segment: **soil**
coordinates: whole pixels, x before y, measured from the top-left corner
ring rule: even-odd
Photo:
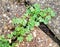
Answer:
[[[34,37],[34,39],[30,42],[24,42],[19,45],[19,47],[59,47],[57,43],[56,43],[48,36],[39,28],[37,26],[32,32],[32,33]]]
[[[22,4],[20,4],[16,2],[13,3],[13,2],[6,0],[8,1],[4,0],[1,0],[0,3],[0,35],[6,35],[12,32],[12,30],[10,29],[14,28],[14,25],[12,25],[12,18],[15,17],[21,17],[25,12],[26,8],[24,4],[23,5],[23,1]],[[34,37],[34,38],[31,42],[27,42],[25,41],[21,43],[19,43],[19,47],[59,47],[59,45],[54,41],[40,29],[39,28],[35,28],[32,32],[32,33]],[[31,2],[33,3],[32,0]],[[43,8],[43,7],[42,6],[42,8]],[[43,27],[43,29],[44,29],[44,28]]]

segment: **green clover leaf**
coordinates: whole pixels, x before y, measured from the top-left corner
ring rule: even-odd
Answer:
[[[29,34],[26,38],[27,41],[31,41],[33,38],[32,34]]]
[[[20,42],[22,42],[24,38],[21,36],[16,39]]]

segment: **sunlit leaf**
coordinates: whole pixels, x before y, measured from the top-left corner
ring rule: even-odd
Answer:
[[[15,29],[15,31],[20,31],[20,27],[18,25]]]
[[[9,34],[8,33],[8,38],[10,38],[10,40],[13,36],[13,33]]]
[[[26,38],[27,41],[31,41],[33,38],[32,34],[29,34]]]
[[[37,26],[38,27],[40,23],[39,22],[35,22],[35,26]]]
[[[34,12],[35,11],[33,7],[30,7],[31,12]]]
[[[51,15],[53,18],[56,14],[54,11],[51,11]]]
[[[16,39],[20,42],[22,42],[24,38],[21,36]]]

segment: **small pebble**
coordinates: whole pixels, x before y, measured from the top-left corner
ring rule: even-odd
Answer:
[[[24,45],[24,43],[21,44]]]
[[[59,25],[58,30],[60,30],[60,26]]]
[[[6,7],[9,9],[10,9],[10,7]]]
[[[11,18],[7,17],[8,20],[11,20],[9,19]]]
[[[33,36],[36,37],[36,32],[37,31],[33,32]]]
[[[44,40],[41,40],[38,36],[37,40],[39,43],[43,41]]]
[[[24,45],[24,41],[23,40],[22,45]]]
[[[14,26],[10,25],[8,25],[8,29],[11,30],[15,29],[14,28]]]
[[[52,45],[50,42],[49,46],[51,47]]]
[[[49,21],[49,24],[51,24],[51,21]]]
[[[12,23],[12,20],[10,20],[9,23]]]
[[[4,17],[6,17],[6,14],[3,14]]]
[[[60,33],[58,29],[54,29],[55,32],[56,30],[56,34],[59,34]]]
[[[16,4],[16,9],[18,7]]]
[[[28,42],[27,47],[29,47],[29,43]]]
[[[7,39],[9,40],[9,43],[11,43],[11,39]]]
[[[10,17],[6,16],[7,19]]]
[[[43,47],[43,44],[39,44],[42,46],[40,47]]]
[[[10,30],[7,31],[10,32]]]
[[[38,2],[40,1],[38,0],[37,0]]]
[[[4,29],[7,30],[8,28],[8,26],[4,26]]]
[[[3,20],[3,19],[2,18],[2,20]]]
[[[2,21],[1,23],[3,23]]]

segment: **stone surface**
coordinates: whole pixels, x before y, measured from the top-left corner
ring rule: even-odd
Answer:
[[[10,0],[10,1],[9,0],[2,0],[0,1],[0,29],[1,31],[4,31],[4,34],[6,34],[7,30],[11,29],[13,27],[11,23],[12,23],[12,19],[13,17],[21,17],[25,11],[25,6],[23,5],[18,4],[17,2],[15,2],[13,3],[13,1]],[[8,28],[7,26],[10,26],[9,29]],[[7,26],[4,25],[7,25]],[[11,25],[11,26],[10,26]],[[2,29],[1,29],[2,28]]]

